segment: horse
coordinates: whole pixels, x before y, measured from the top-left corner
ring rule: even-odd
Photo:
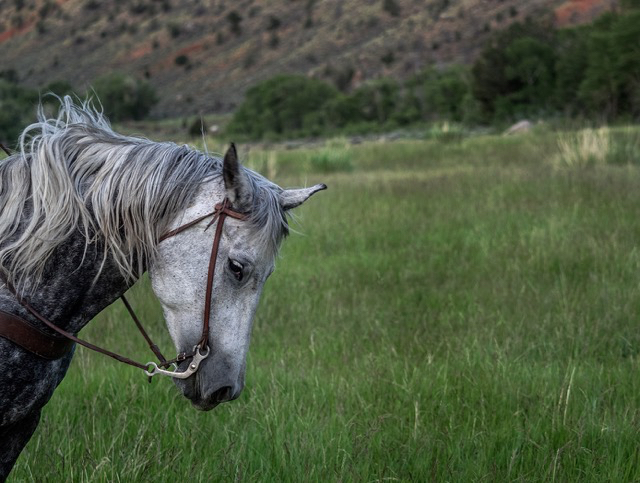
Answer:
[[[159,364],[140,364],[102,349],[108,355],[140,367],[150,377],[160,373],[171,376],[179,390],[197,409],[205,411],[237,398],[243,389],[252,323],[264,283],[273,271],[278,248],[289,232],[288,212],[327,186],[323,184],[297,189],[283,189],[240,163],[233,143],[222,159],[186,146],[117,134],[106,117],[88,101],[78,102],[66,96],[60,100],[58,116],[47,116],[40,107],[36,122],[25,129],[19,140],[19,151],[0,161],[0,279],[0,453],[0,481],[4,481],[38,425],[40,414],[68,370],[77,342],[101,350],[77,337],[78,332],[102,310],[115,301],[147,270],[178,356],[170,362],[162,357]]]

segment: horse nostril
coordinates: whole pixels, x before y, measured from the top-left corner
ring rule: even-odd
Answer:
[[[213,392],[212,398],[214,401],[220,403],[228,401],[232,399],[232,392],[233,390],[231,386],[225,386]]]

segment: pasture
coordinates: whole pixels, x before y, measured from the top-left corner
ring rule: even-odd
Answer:
[[[245,390],[239,399],[207,413],[196,412],[167,379],[147,383],[141,372],[80,348],[67,376],[43,412],[42,423],[15,466],[9,481],[257,481],[628,481],[640,479],[640,330],[640,132],[629,128],[576,134],[540,130],[518,136],[435,136],[429,139],[349,144],[339,139],[319,148],[248,152],[246,163],[285,187],[325,182],[330,188],[302,206],[263,295],[255,322]],[[122,306],[116,302],[80,334],[87,339],[144,361],[152,359]],[[129,297],[166,353],[173,350],[147,279],[143,279]],[[588,154],[578,155],[591,142],[596,147]]]

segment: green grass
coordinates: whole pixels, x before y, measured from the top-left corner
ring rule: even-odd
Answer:
[[[297,231],[284,244],[276,272],[269,280],[256,318],[245,389],[240,399],[208,413],[195,412],[166,379],[148,384],[139,372],[80,349],[68,375],[46,408],[39,428],[15,467],[13,481],[169,481],[186,478],[196,481],[478,481],[631,481],[640,479],[640,399],[638,315],[640,311],[640,168],[636,160],[559,169],[554,161],[560,152],[556,134],[542,131],[521,136],[373,143],[339,147],[353,170],[319,174],[309,160],[314,150],[251,152],[249,161],[270,168],[280,185],[291,186],[325,182],[330,186],[298,211]],[[144,360],[149,359],[122,307],[115,305],[99,316],[81,335]],[[145,280],[131,295],[165,349],[171,347],[158,308]],[[617,134],[614,142],[638,143],[637,129]]]

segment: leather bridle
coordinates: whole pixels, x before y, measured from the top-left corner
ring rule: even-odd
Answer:
[[[192,227],[209,217],[213,216],[212,220],[206,225],[205,230],[217,221],[208,269],[205,303],[203,314],[203,326],[201,338],[190,353],[180,353],[175,359],[167,360],[150,338],[140,322],[126,298],[122,294],[121,299],[150,348],[159,359],[159,364],[152,362],[142,364],[126,357],[97,346],[78,337],[54,324],[32,307],[17,291],[11,284],[5,281],[7,288],[13,293],[16,298],[34,317],[65,338],[89,349],[111,357],[121,362],[144,370],[150,381],[152,376],[159,374],[181,379],[187,378],[197,371],[201,361],[209,355],[210,351],[208,344],[213,284],[217,257],[224,221],[228,217],[240,220],[246,220],[249,214],[236,212],[231,209],[231,204],[226,197],[221,203],[216,204],[214,211],[201,216],[162,235],[159,239],[159,243],[180,233]],[[177,372],[177,363],[188,359],[193,359],[183,372]],[[174,370],[163,369],[173,365]]]

